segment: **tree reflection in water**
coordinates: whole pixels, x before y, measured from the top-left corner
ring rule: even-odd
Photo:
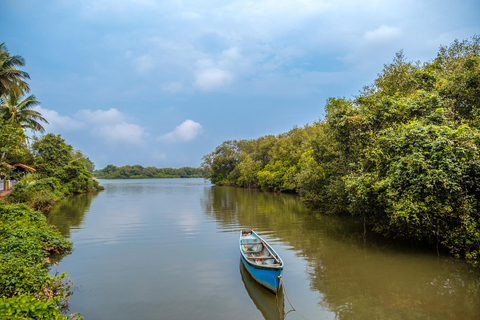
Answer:
[[[372,234],[367,234],[367,243],[363,242],[363,226],[354,222],[350,217],[335,216],[310,212],[302,206],[298,198],[294,195],[271,193],[231,187],[214,187],[207,190],[203,202],[205,213],[226,229],[235,226],[257,230],[279,240],[283,245],[294,248],[298,256],[308,261],[309,267],[310,289],[321,293],[321,300],[316,302],[324,308],[334,312],[339,319],[475,319],[480,313],[480,272],[472,268],[462,261],[446,256],[437,257],[435,250],[410,243],[409,244],[387,241]]]
[[[56,204],[50,211],[46,213],[47,222],[57,227],[57,228],[66,238],[70,237],[70,230],[77,228],[82,224],[86,213],[89,209],[92,201],[99,193],[88,193],[68,197]]]

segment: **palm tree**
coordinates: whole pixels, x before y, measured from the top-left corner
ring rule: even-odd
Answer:
[[[44,127],[39,123],[41,122],[49,123],[38,111],[33,110],[33,108],[41,103],[35,99],[35,95],[31,95],[21,100],[23,96],[18,96],[14,93],[10,93],[9,95],[2,95],[0,103],[0,119],[4,121],[4,123],[20,127],[23,129],[29,129],[43,133],[45,131]]]
[[[26,79],[30,79],[28,72],[22,71],[17,69],[17,66],[24,66],[25,62],[23,58],[19,55],[15,55],[11,56],[7,48],[3,42],[0,46],[0,96],[3,96],[5,94],[15,93],[19,95],[29,91],[30,90],[28,84],[26,83]]]

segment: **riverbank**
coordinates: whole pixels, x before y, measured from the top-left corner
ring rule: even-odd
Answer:
[[[18,205],[0,205],[0,238],[1,242],[0,251],[0,319],[49,319],[64,320],[83,319],[78,315],[63,316],[62,312],[71,294],[71,283],[65,274],[52,276],[48,274],[51,255],[70,252],[73,247],[72,243],[66,239],[50,225],[47,224],[45,216],[38,212],[32,210],[22,203]]]
[[[69,280],[66,273],[51,275],[47,272],[51,266],[50,259],[53,255],[69,253],[73,248],[73,244],[62,236],[54,226],[47,224],[45,215],[33,209],[45,211],[51,208],[57,202],[72,194],[64,193],[69,190],[54,178],[40,179],[33,183],[19,183],[13,189],[0,191],[0,259],[0,319],[44,319],[67,320],[80,320],[84,318],[77,313],[66,316],[61,313],[68,311],[68,299],[73,293],[72,287],[73,283]],[[91,191],[104,189],[95,181],[95,187],[87,190]],[[13,204],[5,204],[11,202],[24,202]]]
[[[104,189],[97,181],[88,176],[82,176],[75,180],[73,186],[68,184],[63,184],[61,180],[53,177],[37,180],[32,183],[30,182],[22,181],[16,185],[14,189],[5,197],[4,201],[9,204],[23,203],[35,210],[45,212],[52,208],[55,203],[68,196],[75,194],[100,191]]]

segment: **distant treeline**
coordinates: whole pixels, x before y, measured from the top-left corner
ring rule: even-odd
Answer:
[[[480,265],[480,37],[476,36],[470,40],[456,41],[449,47],[441,47],[436,58],[423,64],[408,62],[400,51],[391,63],[386,65],[372,85],[365,87],[355,99],[331,98],[327,101],[325,118],[302,128],[297,127],[286,133],[276,136],[266,136],[251,140],[226,141],[205,157],[202,165],[213,184],[232,185],[298,193],[306,204],[324,212],[342,212],[354,215],[369,229],[389,237],[402,237],[426,242],[442,247],[476,265]]]
[[[199,178],[204,177],[205,173],[204,169],[191,167],[173,168],[167,168],[145,167],[138,165],[129,166],[129,165],[119,167],[110,164],[103,169],[95,171],[93,173],[95,177],[105,179],[142,179],[165,178]]]

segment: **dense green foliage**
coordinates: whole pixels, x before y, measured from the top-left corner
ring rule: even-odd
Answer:
[[[1,98],[0,116],[4,122],[13,125],[17,125],[23,128],[31,129],[35,131],[44,132],[44,129],[40,122],[49,123],[38,111],[32,109],[36,106],[40,104],[36,99],[34,95],[30,95],[27,97],[20,96],[16,94],[11,94],[9,95],[3,95]]]
[[[3,297],[0,301],[0,314],[4,320],[33,320],[31,319],[40,320],[44,319],[47,320],[81,320],[84,318],[79,314],[74,314],[67,316],[62,315],[58,308],[58,298],[47,300],[42,300],[32,296],[24,295],[16,296],[9,298]]]
[[[91,179],[91,173],[87,168],[93,169],[93,163],[78,150],[74,150],[72,146],[68,144],[59,136],[50,133],[35,141],[32,145],[32,149],[35,155],[35,162],[37,169],[37,173],[42,177],[50,177],[57,178],[63,186],[67,194],[95,191],[99,187],[97,182]]]
[[[97,178],[110,179],[141,179],[164,178],[194,178],[203,177],[204,173],[202,169],[189,167],[184,167],[176,169],[174,168],[167,168],[145,167],[138,165],[131,166],[129,165],[118,167],[110,164],[103,169],[92,172]]]
[[[70,283],[64,274],[57,276],[47,274],[50,254],[69,252],[72,248],[72,243],[66,240],[47,223],[44,215],[38,212],[33,211],[24,205],[15,205],[13,206],[0,206],[0,292],[2,297],[0,301],[0,319],[66,319],[67,317],[61,315],[59,310],[71,294]]]
[[[36,111],[32,109],[39,104],[34,95],[24,97],[30,90],[26,80],[30,78],[27,72],[17,69],[20,66],[24,66],[25,62],[21,56],[10,54],[4,43],[0,44],[0,149],[1,153],[0,160],[5,161],[24,160],[25,156],[28,155],[27,140],[25,133],[26,129],[43,132],[44,129],[40,122],[48,122]]]
[[[327,101],[325,119],[302,128],[297,128],[276,137],[268,136],[253,140],[227,141],[204,157],[203,166],[212,183],[264,188],[272,190],[298,192],[308,206],[331,212],[349,212],[360,219],[369,228],[390,237],[407,237],[444,247],[475,265],[480,264],[480,134],[480,36],[464,41],[455,41],[450,47],[442,47],[434,60],[423,64],[407,62],[402,52],[397,54],[392,63],[386,65],[373,84],[364,88],[356,99],[332,98]]]
[[[52,277],[47,272],[49,254],[70,251],[73,245],[50,227],[42,214],[28,209],[25,205],[41,210],[49,209],[53,203],[68,194],[79,193],[97,190],[101,188],[91,176],[94,164],[79,151],[75,150],[59,136],[48,134],[29,145],[29,139],[26,134],[26,130],[44,132],[41,122],[49,123],[38,111],[32,109],[39,104],[34,95],[27,95],[30,89],[26,81],[29,77],[28,73],[16,68],[25,65],[22,56],[11,55],[4,44],[0,44],[0,177],[7,180],[11,179],[20,180],[6,200],[7,203],[23,203],[17,206],[0,205],[0,319],[80,319],[81,315],[63,316],[61,312],[71,294],[66,274]],[[14,167],[6,164],[22,164],[27,166]],[[28,166],[38,168],[36,172],[32,173]]]
[[[33,163],[33,156],[29,150],[26,142],[27,138],[23,129],[18,127],[14,125],[3,123],[0,118],[0,159],[5,162],[14,164],[19,163]]]
[[[84,163],[90,163],[93,168],[92,162],[80,152],[74,149],[59,136],[50,133],[35,141],[32,145],[32,149],[34,157],[34,162],[37,169],[36,175],[37,179],[32,182],[25,180],[16,185],[13,191],[7,198],[8,203],[24,203],[37,210],[45,210],[50,209],[52,205],[66,195],[100,190],[101,188],[96,180],[92,179],[91,174],[87,169]]]

